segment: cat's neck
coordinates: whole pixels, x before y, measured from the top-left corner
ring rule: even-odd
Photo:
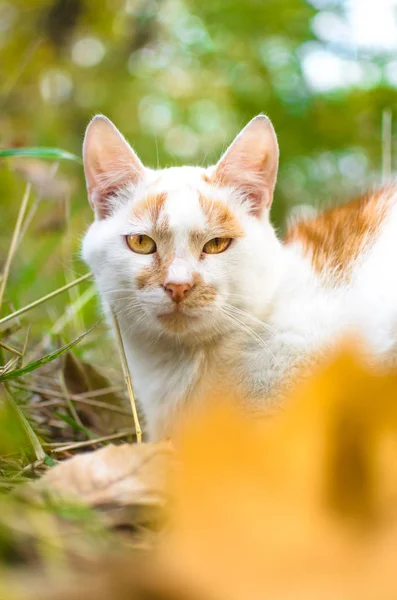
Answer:
[[[130,371],[133,381],[134,388],[143,410],[150,439],[158,439],[171,434],[171,424],[175,423],[182,407],[197,390],[198,381],[204,381],[207,361],[207,356],[204,348],[199,345],[184,344],[162,337],[155,339],[149,338],[145,332],[139,330],[134,333],[124,333],[123,338]],[[123,331],[123,323],[121,319],[121,328]]]

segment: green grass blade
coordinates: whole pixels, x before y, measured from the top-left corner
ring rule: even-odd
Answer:
[[[24,157],[59,160],[69,160],[77,162],[81,164],[82,162],[81,158],[67,151],[58,148],[36,147],[25,148],[21,147],[22,148],[16,148],[0,149],[0,158],[20,157]]]
[[[95,325],[71,342],[63,346],[57,350],[50,353],[39,359],[28,364],[23,367],[10,372],[0,375],[0,382],[11,380],[22,376],[30,372],[35,370],[48,363],[53,361],[76,345],[89,333],[97,326]]]
[[[37,436],[28,420],[21,409],[16,402],[11,394],[7,391],[7,396],[6,396],[9,407],[14,413],[19,420],[26,437],[30,444],[35,456],[35,459],[39,461],[44,461],[46,455]]]
[[[8,315],[0,319],[0,326],[7,322],[20,316],[26,312],[55,297],[74,286],[79,284],[92,276],[91,272],[65,285],[35,301]]]

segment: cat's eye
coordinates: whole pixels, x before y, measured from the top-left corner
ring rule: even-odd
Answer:
[[[219,238],[214,238],[210,240],[205,244],[203,248],[203,252],[207,254],[218,254],[224,252],[230,245],[232,241],[232,238],[223,238],[217,237]]]
[[[134,252],[140,254],[151,254],[155,252],[157,248],[154,240],[148,236],[143,234],[138,234],[134,235],[127,235],[126,240],[128,247]]]

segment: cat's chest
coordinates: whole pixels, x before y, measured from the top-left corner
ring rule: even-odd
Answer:
[[[125,344],[129,365],[133,380],[134,389],[144,413],[151,438],[163,437],[167,432],[169,423],[174,422],[178,415],[185,406],[204,386],[206,380],[207,362],[204,351],[200,350],[194,352],[185,348],[160,346],[156,347],[148,347],[144,344],[137,342]]]
[[[279,378],[286,365],[280,363],[272,353],[266,342],[239,334],[235,334],[228,337],[206,349],[200,348],[191,349],[172,345],[147,346],[137,340],[126,344],[127,355],[135,391],[143,410],[151,439],[161,437],[169,431],[169,424],[175,422],[180,414],[188,407],[193,407],[197,400],[202,400],[209,396],[228,395],[232,392],[246,398],[255,397],[268,392],[275,380]],[[272,347],[274,353],[280,352],[280,347]]]

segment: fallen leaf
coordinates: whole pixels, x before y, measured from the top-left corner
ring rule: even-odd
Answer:
[[[170,572],[207,596],[235,600],[271,598],[275,600],[331,600],[339,596],[353,600],[384,600],[397,597],[395,562],[397,541],[397,374],[374,372],[353,347],[347,346],[328,364],[295,390],[282,412],[270,418],[260,420],[233,409],[216,396],[209,404],[217,407],[201,419],[192,421],[178,440],[179,456],[183,469],[175,471],[173,494],[175,500],[172,518],[175,529],[165,543],[163,558]]]
[[[120,394],[113,392],[108,392],[87,401],[75,402],[75,408],[84,425],[96,431],[100,434],[110,434],[120,429],[133,428],[135,424],[128,404]],[[62,373],[67,391],[72,395],[78,395],[90,392],[111,389],[112,385],[109,380],[90,364],[79,359],[73,353],[69,352],[64,357]],[[125,409],[125,414],[121,414],[116,410],[112,411],[110,407]],[[107,404],[109,408],[99,406],[103,403]]]
[[[77,455],[59,464],[47,472],[35,485],[44,488],[57,495],[72,498],[91,506],[131,505],[154,506],[164,507],[167,499],[166,486],[168,470],[172,462],[173,452],[170,444],[165,442],[157,444],[137,444],[109,445],[93,452]]]

